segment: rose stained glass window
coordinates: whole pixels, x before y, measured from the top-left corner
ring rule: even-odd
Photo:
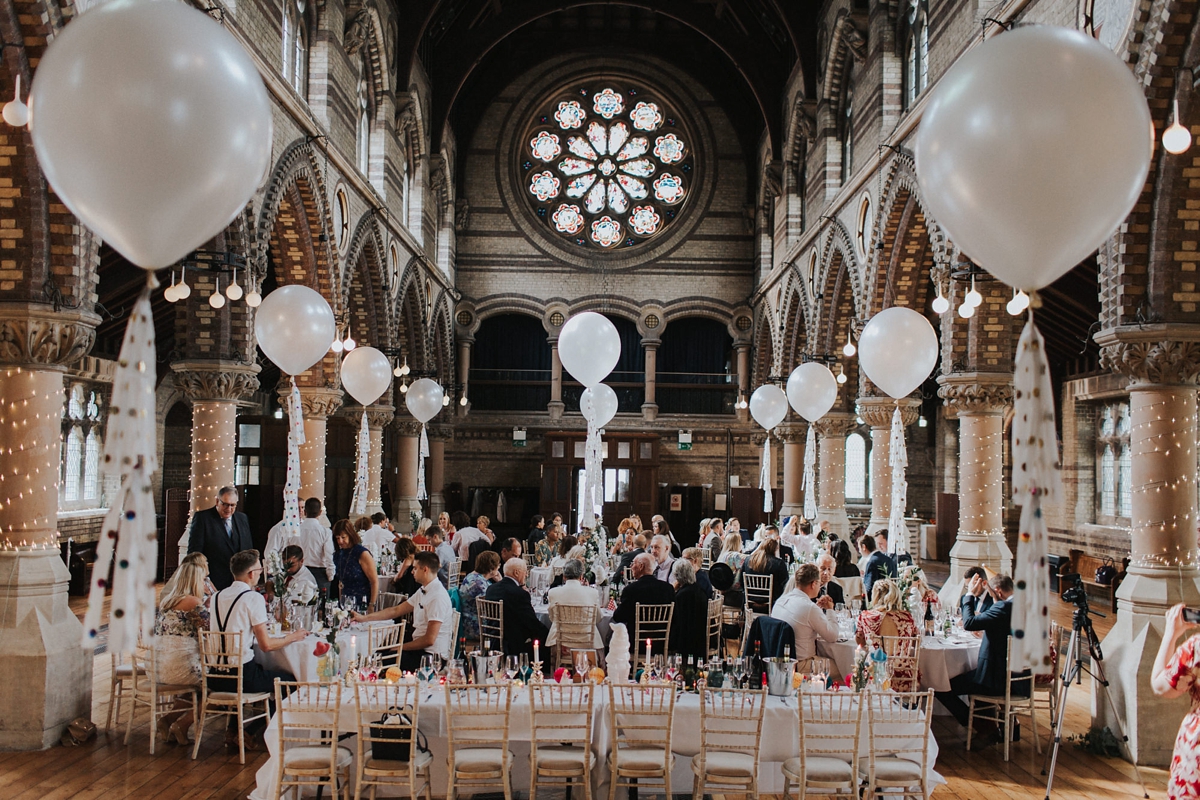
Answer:
[[[688,198],[694,167],[691,135],[666,102],[646,91],[617,82],[607,82],[570,88],[542,107],[526,131],[519,156],[523,189],[537,216],[558,236],[578,247],[605,250],[633,247],[660,234],[675,219]]]

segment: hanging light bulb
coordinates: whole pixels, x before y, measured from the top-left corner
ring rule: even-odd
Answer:
[[[406,356],[402,365],[399,369],[399,376],[406,376],[410,374],[411,368],[407,365],[407,361]]]
[[[848,380],[848,378],[845,374],[844,370],[844,366],[839,365],[839,373],[836,378],[836,382],[841,385],[841,384],[845,384]]]
[[[408,388],[409,388],[407,383],[402,383],[400,387],[400,390],[401,394],[407,394]]]
[[[331,353],[341,353],[344,348],[343,342],[340,336],[340,331],[335,337],[330,346]]]
[[[282,408],[276,408],[273,413],[274,419],[283,419],[284,415]]]
[[[468,404],[468,400],[465,394],[460,398],[459,405],[465,408]]]
[[[393,375],[396,377],[401,377],[402,375],[401,368],[398,364],[393,370]]]
[[[233,301],[236,301],[242,298],[244,292],[242,288],[237,282],[237,270],[235,267],[233,274],[233,280],[226,289],[225,293],[228,298]]]
[[[348,325],[346,337],[343,343],[344,352],[349,352],[355,349],[357,342],[352,337],[350,330]]]
[[[1173,123],[1162,134],[1163,147],[1171,154],[1180,154],[1188,150],[1192,142],[1192,136],[1189,129],[1181,124],[1178,103],[1175,98],[1174,105]],[[5,107],[5,115],[7,120],[7,106]]]
[[[1030,301],[1028,296],[1021,290],[1015,290],[1013,297],[1007,304],[1006,308],[1009,314],[1015,316],[1019,315],[1028,308]]]
[[[176,290],[175,274],[172,270],[171,277],[171,285],[165,289],[163,295],[168,302],[174,303],[179,300]]]
[[[450,400],[448,394],[444,394],[442,402],[443,407],[448,407],[450,403]]]
[[[959,316],[965,319],[972,317],[975,312],[975,307],[970,304],[969,300],[964,300],[964,302],[959,306],[958,311]]]
[[[842,349],[843,354],[847,357],[853,357],[857,351],[852,339],[848,336],[847,340]]]
[[[1,114],[6,123],[17,128],[25,126],[30,121],[29,107],[20,98],[21,75],[17,75],[15,83],[14,99],[3,106]]]
[[[226,304],[226,300],[220,289],[220,280],[218,276],[215,290],[208,299],[208,302],[211,307],[215,309],[220,309]]]
[[[977,308],[983,303],[983,295],[977,290],[975,279],[973,276],[970,290],[965,297],[965,301],[970,304],[972,308]]]
[[[936,296],[932,303],[932,310],[939,315],[944,313],[950,309],[950,302],[940,291],[938,287]]]
[[[261,305],[263,297],[255,283],[251,283],[251,287],[250,291],[246,293],[245,299],[248,306],[255,309]]]
[[[191,293],[191,287],[186,282],[186,269],[182,269],[180,275],[180,280],[176,287],[175,294],[178,299],[187,299]]]

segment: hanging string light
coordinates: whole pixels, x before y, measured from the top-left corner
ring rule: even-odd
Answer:
[[[220,277],[218,276],[216,280],[215,289],[208,299],[208,304],[215,309],[221,309],[226,303],[225,297],[220,290]]]
[[[242,298],[244,294],[242,287],[237,283],[237,269],[235,266],[233,273],[232,281],[225,290],[225,293],[229,300],[236,301]]]
[[[852,333],[848,332],[846,342],[841,350],[846,357],[852,357],[856,354],[857,349],[853,341],[853,337]]]
[[[1009,314],[1013,316],[1018,316],[1024,312],[1030,305],[1030,298],[1023,290],[1014,290],[1014,294],[1011,300],[1007,303],[1006,308]]]
[[[248,306],[255,309],[261,305],[263,298],[258,286],[257,281],[252,278],[250,291],[246,293],[245,300]]]
[[[942,294],[940,284],[935,287],[936,295],[932,303],[932,310],[939,315],[944,313],[949,310],[951,305],[949,300]]]
[[[15,89],[13,99],[4,105],[1,113],[5,122],[16,128],[23,127],[29,123],[30,119],[29,107],[21,99],[21,76],[17,75],[15,81]]]

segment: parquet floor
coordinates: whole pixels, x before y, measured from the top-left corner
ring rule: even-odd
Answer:
[[[233,800],[246,797],[255,784],[255,772],[265,760],[265,754],[248,753],[245,766],[224,752],[222,734],[214,723],[195,762],[190,759],[190,749],[162,743],[156,756],[148,755],[148,725],[135,722],[131,746],[123,745],[124,729],[100,732],[97,740],[78,748],[55,747],[41,752],[0,753],[0,797],[4,800],[112,800],[162,798],[166,800]],[[1003,763],[1000,746],[973,753],[966,752],[961,729],[949,717],[937,717],[933,726],[941,749],[936,768],[949,782],[933,791],[933,800],[1042,800],[1046,778],[1041,774],[1042,758],[1034,753],[1031,731],[1023,731],[1023,741],[1014,745],[1011,762]],[[1131,765],[1122,760],[1092,756],[1065,741],[1061,748],[1052,797],[1073,800],[1142,797]],[[1069,693],[1066,733],[1084,733],[1088,728],[1090,700],[1087,678]],[[106,654],[95,658],[93,681],[93,719],[102,726],[108,703],[110,660]],[[1165,798],[1166,771],[1144,767],[1142,773],[1153,799]],[[1053,611],[1058,622],[1069,624],[1071,608],[1058,604]],[[1112,619],[1096,620],[1097,631],[1103,636],[1111,625]],[[84,602],[77,598],[71,605],[82,616]],[[551,792],[543,800],[555,797]]]

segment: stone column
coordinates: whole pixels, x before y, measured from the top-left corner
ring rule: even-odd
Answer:
[[[562,365],[557,346],[557,337],[551,337],[549,340],[552,356],[551,379],[551,399],[547,406],[551,420],[557,421],[562,419],[565,408],[562,398]]]
[[[429,447],[430,453],[427,470],[428,476],[429,510],[428,516],[436,521],[437,517],[446,507],[444,495],[445,479],[445,450],[446,434],[440,429],[429,429]]]
[[[735,343],[737,378],[739,395],[748,401],[750,396],[750,370],[749,365],[750,343],[746,342]],[[748,422],[750,418],[748,406],[736,410],[738,420],[743,423]]]
[[[943,603],[956,604],[961,595],[964,574],[971,566],[985,566],[999,573],[1012,575],[1012,553],[1007,543],[1003,528],[1004,491],[1003,464],[1004,412],[1012,401],[1011,375],[1004,373],[953,373],[939,377],[939,395],[955,412],[959,421],[959,524],[955,544],[951,550],[951,574],[940,593]]]
[[[803,502],[802,485],[805,453],[804,448],[807,432],[807,423],[783,423],[775,430],[783,444],[783,500],[779,512],[780,516],[803,515]]]
[[[423,514],[421,502],[417,499],[418,489],[418,467],[421,424],[410,417],[395,419],[393,424],[398,432],[398,444],[399,488],[392,519],[398,531],[411,531],[411,513]]]
[[[383,429],[392,423],[394,416],[394,406],[369,406],[367,412],[370,449],[368,456],[368,481],[367,514],[390,513],[382,508],[381,490],[383,477],[382,472]]]
[[[456,414],[464,417],[468,414],[470,406],[468,390],[471,353],[474,340],[473,336],[460,336],[458,343],[458,381],[460,389],[459,398],[452,398],[452,403],[456,404]],[[466,406],[458,402],[460,398],[468,398]]]
[[[653,421],[657,418],[658,406],[656,400],[656,372],[657,350],[662,340],[658,339],[643,339],[642,343],[644,348],[645,360],[644,374],[645,386],[645,401],[642,406],[644,420]]]
[[[259,387],[257,375],[261,368],[256,364],[245,364],[215,359],[177,361],[171,364],[177,383],[192,406],[191,512],[213,507],[219,488],[235,485],[236,463],[236,413],[239,402],[255,393]]]
[[[818,511],[815,526],[825,519],[830,521],[830,530],[843,539],[849,539],[850,527],[845,505],[845,436],[858,425],[854,413],[831,412],[814,424],[819,435],[818,488]]]
[[[1170,761],[1177,729],[1187,708],[1179,701],[1156,698],[1147,683],[1162,636],[1165,611],[1177,603],[1200,606],[1200,554],[1197,550],[1197,380],[1200,375],[1200,326],[1159,325],[1102,331],[1094,337],[1102,349],[1102,363],[1129,379],[1132,461],[1131,560],[1126,577],[1117,591],[1118,619],[1102,644],[1111,695],[1129,737],[1131,756],[1139,763],[1165,767]],[[1096,724],[1116,728],[1102,697],[1093,697],[1092,707]]]
[[[318,497],[322,504],[322,513],[318,519],[324,525],[330,525],[325,509],[325,476],[327,419],[339,411],[343,403],[342,390],[323,387],[302,387],[300,391],[304,421],[305,443],[300,446],[300,464],[301,468],[299,498],[301,509],[308,498]],[[282,403],[286,409],[286,398],[290,392],[290,380],[285,378],[280,384],[278,390]]]
[[[870,468],[871,516],[866,533],[873,535],[878,530],[887,529],[890,517],[892,488],[890,458],[890,444],[892,420],[897,401],[889,397],[863,397],[858,399],[857,408],[858,416],[871,427],[871,439],[872,443]],[[912,398],[904,398],[900,403],[902,422],[906,428],[918,419],[920,402]]]
[[[9,303],[0,315],[0,453],[4,454],[0,486],[0,572],[7,587],[0,594],[0,673],[5,676],[0,694],[0,750],[40,750],[56,744],[67,724],[77,716],[91,717],[93,653],[81,647],[83,627],[68,605],[69,574],[60,556],[57,526],[64,393],[62,371],[91,349],[97,317],[64,311],[58,314],[46,306]]]

